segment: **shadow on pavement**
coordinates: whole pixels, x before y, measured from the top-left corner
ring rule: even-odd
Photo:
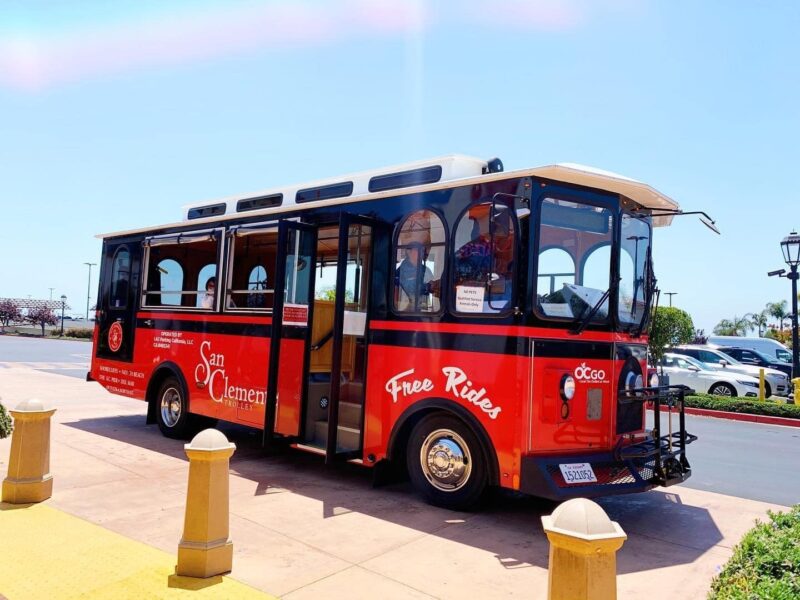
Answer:
[[[496,490],[479,513],[467,513],[450,511],[427,505],[416,494],[407,481],[392,483],[374,490],[371,470],[347,462],[325,467],[321,456],[284,448],[266,456],[261,446],[261,431],[223,422],[217,426],[238,448],[231,461],[231,473],[256,483],[254,497],[289,491],[322,502],[324,519],[355,512],[491,552],[504,568],[511,569],[533,566],[548,568],[548,544],[541,527],[540,516],[552,513],[557,503],[503,490]],[[622,574],[691,563],[722,540],[723,536],[706,509],[681,503],[680,487],[668,492],[658,490],[645,493],[604,498],[598,500],[612,519],[618,521],[630,538],[618,556],[618,573]],[[143,415],[125,415],[63,423],[70,427],[185,460],[184,441],[164,438],[156,426],[145,426]]]

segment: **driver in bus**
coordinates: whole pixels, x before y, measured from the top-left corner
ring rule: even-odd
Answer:
[[[429,248],[419,239],[408,242],[403,249],[404,258],[398,267],[395,274],[396,288],[400,292],[396,304],[397,310],[405,312],[427,312],[437,310],[431,295],[439,296],[440,280],[434,280],[433,272],[425,263]]]

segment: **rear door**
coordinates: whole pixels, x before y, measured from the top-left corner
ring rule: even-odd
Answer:
[[[141,241],[128,239],[120,241],[104,241],[95,326],[97,333],[95,353],[97,357],[130,362],[133,358],[136,306],[138,300],[142,250]]]

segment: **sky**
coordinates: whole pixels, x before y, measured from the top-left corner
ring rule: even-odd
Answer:
[[[653,255],[660,287],[708,333],[720,319],[760,311],[767,302],[791,298],[789,281],[765,276],[767,271],[784,267],[779,242],[800,223],[800,196],[794,182],[800,156],[800,3],[657,0],[345,0],[341,1],[147,0],[128,1],[4,0],[0,5],[0,297],[57,298],[64,294],[75,315],[86,311],[88,262],[99,262],[101,244],[95,234],[179,221],[183,204],[453,153],[502,158],[506,170],[564,162],[582,163],[644,181],[678,201],[684,209],[708,211],[723,234],[717,237],[691,216],[676,218],[671,227],[656,230]],[[93,304],[97,281],[94,269],[90,288]]]

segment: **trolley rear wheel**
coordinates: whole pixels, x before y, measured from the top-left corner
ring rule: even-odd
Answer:
[[[413,485],[429,503],[454,510],[469,510],[479,504],[483,498],[488,484],[488,471],[487,462],[478,439],[471,429],[459,419],[442,413],[424,417],[412,430],[407,448],[406,457],[408,472]]]
[[[190,416],[188,409],[187,393],[183,385],[176,377],[170,376],[163,381],[155,398],[156,406],[156,416],[159,429],[164,436],[178,439],[185,438],[189,433]]]

